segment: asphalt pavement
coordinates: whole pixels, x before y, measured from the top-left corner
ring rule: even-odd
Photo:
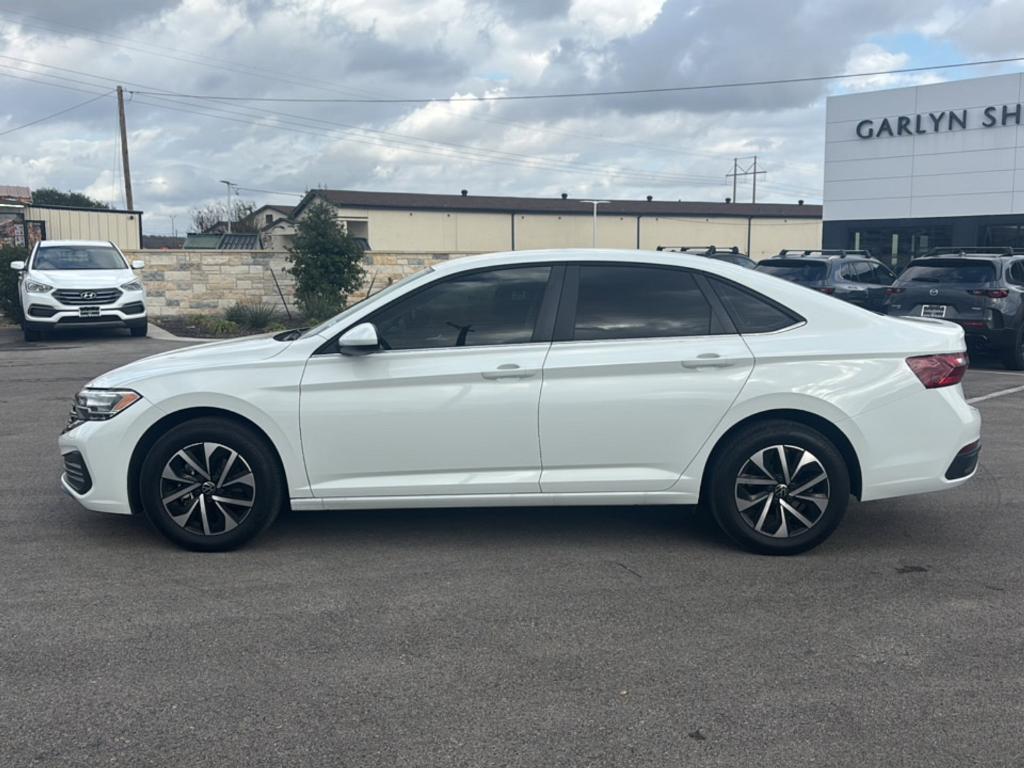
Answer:
[[[968,373],[966,391],[983,413],[984,447],[978,477],[955,492],[852,505],[842,526],[825,545],[800,557],[781,559],[742,554],[699,515],[671,508],[523,509],[290,513],[251,546],[229,554],[193,554],[170,546],[141,520],[88,513],[60,491],[57,440],[74,393],[90,378],[113,367],[178,344],[111,331],[25,345],[13,328],[0,331],[0,766],[468,766],[857,766],[1019,766],[1024,764],[1024,389],[1024,376],[982,364]]]

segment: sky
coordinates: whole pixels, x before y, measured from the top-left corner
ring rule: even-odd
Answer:
[[[1020,71],[1021,63],[836,81],[642,95],[522,101],[487,101],[488,96],[653,88],[852,73],[1024,55],[1024,0],[628,0],[60,0],[35,0],[29,5],[0,0],[0,183],[80,191],[118,207],[125,206],[113,89],[119,83],[128,91],[126,107],[135,206],[149,235],[189,231],[191,209],[225,197],[224,178],[238,184],[241,197],[260,203],[294,204],[310,188],[502,195],[721,200],[732,192],[727,176],[735,157],[757,156],[759,202],[821,202],[825,97],[834,94]],[[351,98],[434,99],[424,104],[257,101],[277,98],[325,100]],[[736,198],[750,200],[749,178],[743,179]],[[232,96],[234,101],[200,99],[194,96]]]

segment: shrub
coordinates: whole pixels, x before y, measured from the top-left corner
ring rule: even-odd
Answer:
[[[322,318],[329,316],[323,312],[328,305],[341,309],[349,295],[362,287],[365,272],[361,264],[363,252],[361,247],[341,226],[335,216],[333,208],[322,201],[318,200],[313,202],[296,224],[296,233],[289,251],[290,271],[295,279],[295,294],[297,302],[308,319],[318,315]]]
[[[26,248],[15,246],[0,247],[0,312],[13,322],[19,324],[22,320],[22,309],[18,293],[18,273],[9,268],[10,261],[27,260],[29,254]]]
[[[235,323],[243,329],[259,332],[267,330],[276,324],[278,312],[275,306],[267,303],[251,301],[240,301],[226,311],[224,316],[226,320]]]
[[[204,335],[216,337],[228,337],[240,335],[241,328],[237,323],[222,317],[207,315],[196,315],[193,320],[194,324]]]
[[[340,312],[344,307],[344,303],[341,297],[318,294],[314,294],[306,297],[302,304],[303,315],[307,323],[315,325],[327,319]]]

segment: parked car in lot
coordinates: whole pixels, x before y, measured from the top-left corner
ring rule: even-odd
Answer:
[[[841,521],[850,496],[871,500],[957,487],[974,473],[980,444],[979,414],[965,402],[960,384],[967,365],[962,328],[928,318],[900,319],[874,314],[764,274],[712,259],[674,253],[603,250],[556,250],[494,254],[445,262],[406,278],[312,329],[203,345],[140,360],[94,379],[77,396],[60,443],[63,488],[89,510],[144,514],[171,540],[189,549],[222,550],[241,545],[266,528],[282,508],[309,510],[403,507],[705,504],[729,536],[748,549],[769,554],[794,554],[823,542]]]
[[[934,249],[925,256],[913,260],[890,288],[884,309],[889,315],[930,317],[952,321],[964,328],[968,346],[999,355],[1008,369],[1024,371],[1024,253],[1015,253],[1012,248],[973,248]]]
[[[684,253],[715,259],[752,269],[756,266],[756,262],[740,251],[739,246],[717,247],[713,245],[707,246],[658,246],[656,251]]]
[[[869,251],[853,250],[783,250],[776,256],[758,263],[756,268],[769,274],[813,289],[867,309],[881,311],[885,303],[886,290],[895,278],[895,274],[881,262],[871,257]]]
[[[13,261],[9,266],[19,272],[19,294],[24,318],[22,322],[25,341],[38,341],[45,332],[59,328],[109,326],[127,327],[133,336],[145,336],[147,332],[147,316],[144,287],[132,270],[144,268],[144,262],[136,260],[130,266],[122,253],[113,243],[101,241],[54,240],[37,242],[27,262]]]

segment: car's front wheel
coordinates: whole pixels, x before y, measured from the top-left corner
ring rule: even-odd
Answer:
[[[146,337],[148,333],[148,321],[143,321],[142,323],[129,326],[130,334],[133,337]]]
[[[22,327],[24,340],[27,342],[37,342],[43,340],[43,330],[30,326],[24,323]]]
[[[267,528],[276,517],[283,503],[283,478],[275,454],[262,435],[243,425],[227,419],[209,417],[192,420],[172,428],[154,443],[143,462],[139,478],[141,498],[146,516],[159,531],[179,546],[199,551],[223,551],[241,546]]]
[[[755,425],[731,438],[717,457],[708,485],[712,512],[720,527],[743,548],[763,554],[792,555],[811,549],[829,537],[841,521],[849,502],[850,488],[849,472],[842,454],[830,440],[818,431],[799,423],[774,420]]]

